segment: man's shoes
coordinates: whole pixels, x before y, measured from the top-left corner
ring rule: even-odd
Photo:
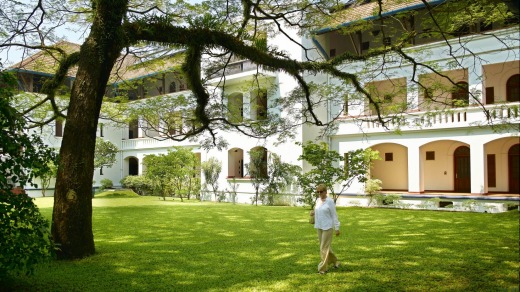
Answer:
[[[336,263],[333,267],[334,269],[338,269],[340,267],[341,263],[339,261],[337,262]]]
[[[319,271],[317,272],[321,275],[325,275],[326,273],[326,271]]]

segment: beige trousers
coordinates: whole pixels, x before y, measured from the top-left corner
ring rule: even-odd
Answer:
[[[337,264],[337,258],[333,252],[331,246],[332,239],[334,231],[334,229],[332,228],[328,230],[317,229],[320,246],[320,253],[321,261],[318,266],[318,272],[326,272],[328,268],[329,264]]]

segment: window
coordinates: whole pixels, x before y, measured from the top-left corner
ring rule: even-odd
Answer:
[[[241,123],[243,120],[243,94],[241,93],[232,93],[228,98],[228,117],[230,122],[235,123]]]
[[[62,121],[56,120],[55,123],[55,136],[58,137],[63,137],[63,126]]]
[[[242,178],[244,175],[243,153],[243,150],[239,148],[233,148],[228,151],[228,174],[227,178]]]
[[[267,149],[263,147],[256,147],[251,149],[252,150],[248,153],[250,154],[250,158],[249,175],[252,177],[262,177],[266,178],[268,176],[267,167]]]
[[[393,161],[393,153],[385,153],[385,161]]]
[[[487,179],[488,183],[488,187],[496,187],[496,161],[495,154],[488,154],[487,157],[487,171],[488,177]]]
[[[392,43],[391,38],[389,37],[385,37],[383,40],[383,44],[386,46],[390,46]]]
[[[435,160],[435,152],[433,151],[426,151],[426,160]]]
[[[348,96],[349,95],[345,94],[343,100],[344,100],[344,104],[343,115],[348,116]]]
[[[361,50],[368,50],[370,46],[370,42],[366,41],[368,42],[362,42],[361,45]]]
[[[520,74],[515,74],[508,79],[506,85],[506,93],[507,101],[510,102],[516,102],[520,101]]]
[[[177,91],[176,83],[173,81],[172,81],[169,86],[169,93],[172,93]]]
[[[129,123],[129,139],[133,139],[138,138],[138,121],[136,120],[134,120]]]
[[[138,98],[138,93],[137,89],[132,89],[127,92],[128,98],[128,100],[137,100]]]
[[[424,100],[428,101],[433,100],[433,90],[430,88],[426,88],[426,90],[425,88],[423,92],[424,94]]]
[[[103,123],[100,123],[99,125],[100,137],[104,137],[104,127]]]
[[[138,168],[139,163],[138,159],[134,157],[130,157],[129,159],[128,157],[128,175],[139,175],[139,166]]]
[[[330,49],[329,55],[331,59],[332,58],[336,56],[336,49]]]
[[[41,90],[45,81],[49,79],[48,77],[37,75],[33,75],[33,81],[32,88],[32,92],[38,93],[42,91]]]
[[[251,119],[254,120],[266,120],[267,118],[267,92],[263,90],[257,92],[253,99],[251,103]]]
[[[184,83],[180,83],[179,88],[180,91],[182,91],[186,90],[186,87]]]
[[[486,96],[485,97],[485,104],[494,104],[494,87],[486,87],[485,92]]]
[[[464,81],[456,83],[456,84],[452,90],[452,105],[455,107],[460,107],[467,106],[469,102],[469,90],[468,83]]]
[[[101,165],[100,169],[100,173],[98,174],[103,175],[103,168]]]

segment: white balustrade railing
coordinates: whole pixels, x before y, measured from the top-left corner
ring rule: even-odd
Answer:
[[[505,124],[510,123],[518,123],[520,120],[520,102],[504,104],[487,105],[483,108],[479,106],[460,108],[454,108],[448,111],[410,112],[399,115],[385,117],[385,125],[378,121],[376,116],[365,116],[349,117],[342,120],[339,126],[338,134],[348,134],[347,131],[353,131],[352,126],[355,125],[358,131],[360,126],[362,130],[374,132],[400,129],[403,130],[434,128],[445,128],[464,127]]]

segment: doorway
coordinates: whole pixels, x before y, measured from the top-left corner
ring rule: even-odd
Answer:
[[[456,192],[464,192],[468,193],[471,192],[471,179],[470,156],[470,148],[466,146],[460,146],[455,150],[454,155],[454,190]]]
[[[509,187],[509,192],[517,194],[520,193],[520,144],[516,144],[511,147],[508,152],[508,167]]]

